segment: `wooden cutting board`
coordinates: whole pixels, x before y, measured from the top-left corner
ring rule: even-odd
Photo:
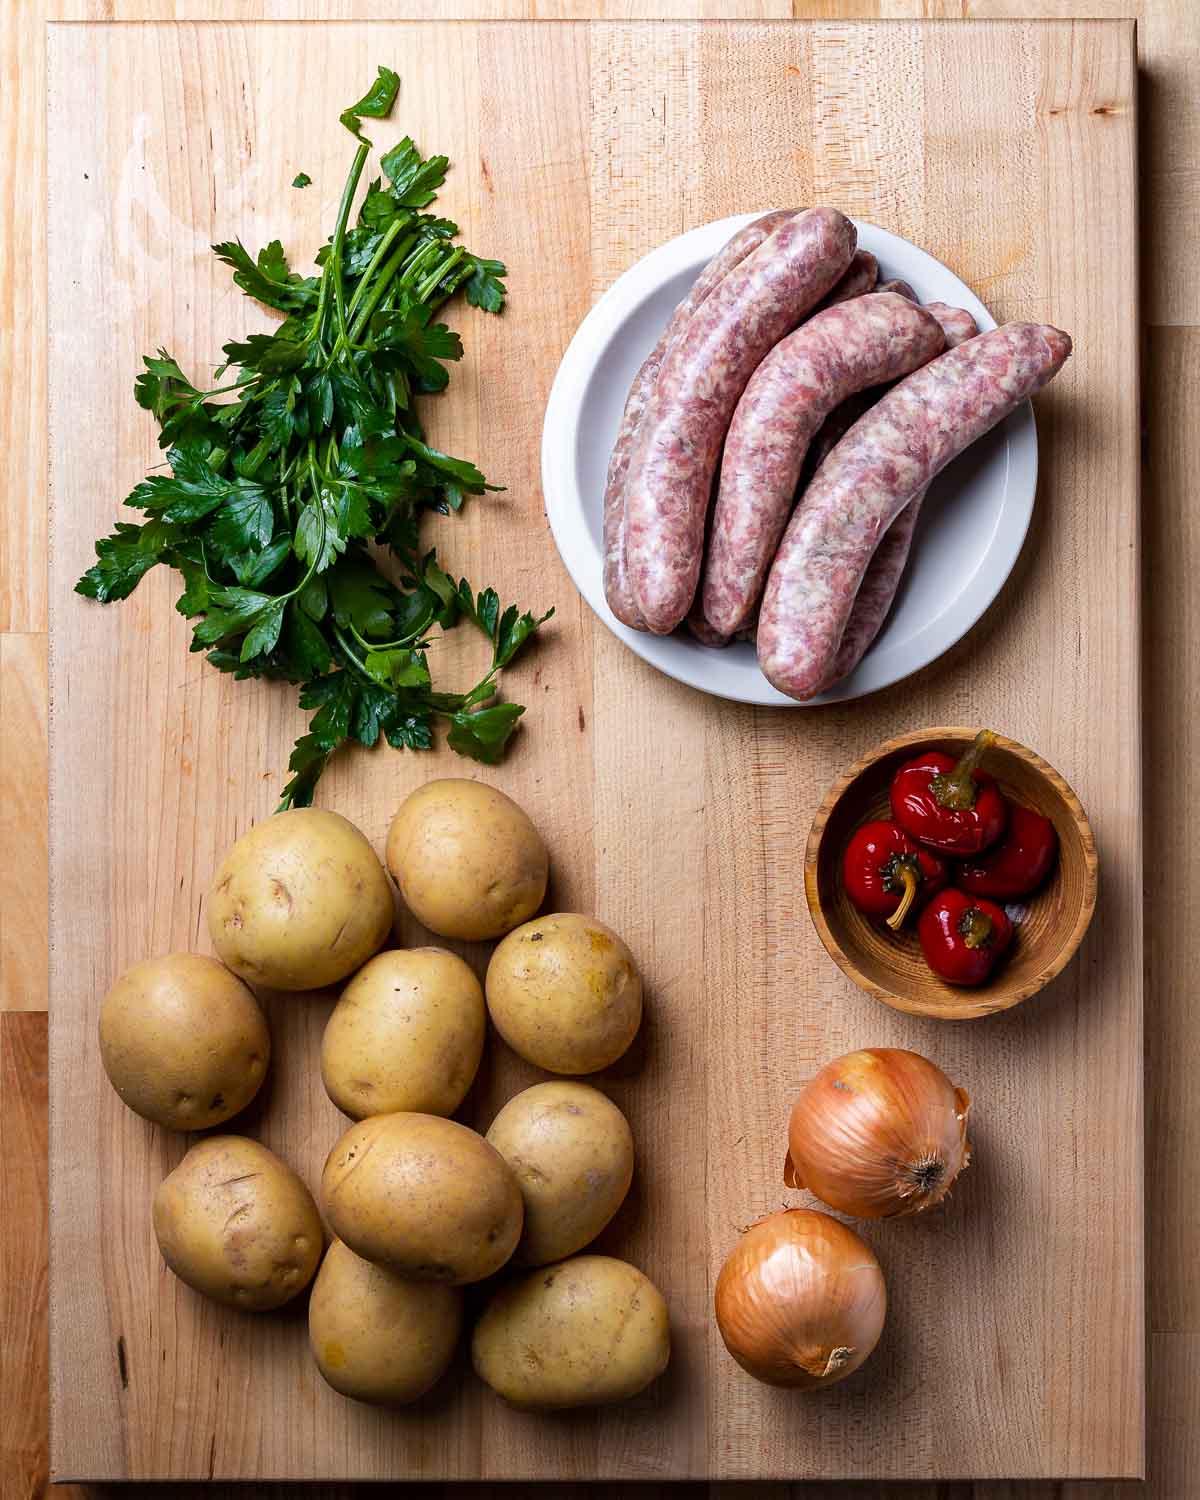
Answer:
[[[54,1471],[59,1478],[521,1478],[1138,1476],[1143,1466],[1142,996],[1135,83],[1133,23],[442,23],[65,26],[50,29],[51,359],[53,626],[52,1374]],[[348,753],[326,774],[319,801],[358,822],[379,847],[402,796],[435,774],[478,774],[529,808],[553,851],[552,908],[596,912],[628,938],[648,981],[648,1020],[634,1055],[599,1080],[630,1116],[639,1148],[636,1190],[601,1245],[641,1265],[670,1298],[675,1350],[667,1377],[625,1407],[545,1418],[508,1411],[461,1366],[418,1408],[386,1415],[334,1396],[308,1359],[303,1309],[253,1318],[206,1304],[164,1270],[149,1226],[152,1191],[189,1144],[130,1115],[105,1083],[94,1042],[99,999],[115,974],[140,957],[207,944],[202,899],[217,857],[234,837],[274,808],[290,743],[304,722],[290,688],[234,683],[191,655],[169,577],[152,575],[126,605],[101,609],[69,591],[127,492],[156,457],[151,423],[130,398],[140,355],[162,344],[197,369],[255,315],[206,246],[230,235],[310,253],[330,226],[351,146],[336,117],[384,61],[404,76],[394,122],[371,133],[386,145],[405,132],[455,163],[443,200],[472,247],[508,260],[512,303],[502,320],[454,309],[468,352],[446,398],[427,404],[434,435],[508,487],[435,531],[450,564],[529,606],[557,605],[555,625],[506,685],[530,710],[508,762],[485,771],[448,754]],[[1037,519],[1001,599],[961,646],[920,677],[858,704],[771,712],[705,698],[654,673],[593,620],[556,559],[538,492],[540,419],[558,357],[592,300],[636,258],[676,232],[725,214],[787,203],[832,203],[919,242],[974,286],[999,318],[1048,319],[1074,333],[1076,355],[1038,406],[1042,469]],[[955,1026],[896,1015],[850,986],[817,945],[801,893],[804,835],[826,785],[847,762],[885,735],[933,723],[990,724],[1037,748],[1071,780],[1092,817],[1103,861],[1100,911],[1078,960],[1052,988],[1014,1013]],[[858,1376],[814,1398],[759,1387],[726,1357],[711,1319],[711,1286],[740,1226],[783,1203],[784,1124],[796,1087],[830,1056],[868,1044],[911,1046],[933,1057],[974,1096],[976,1157],[947,1206],[916,1221],[864,1227],[889,1277],[891,1309],[881,1348]],[[245,1123],[313,1182],[345,1122],[322,1093],[315,1058],[330,996],[268,998],[277,1056],[267,1097]],[[465,1116],[480,1127],[536,1073],[495,1043]],[[447,676],[467,678],[466,641],[448,647]],[[401,912],[398,942],[423,937]]]

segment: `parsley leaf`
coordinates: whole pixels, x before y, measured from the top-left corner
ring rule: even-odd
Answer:
[[[392,184],[392,196],[401,207],[424,208],[431,202],[444,182],[449,162],[447,156],[435,156],[427,160],[423,159],[410,138],[406,137],[381,158],[380,165]]]
[[[302,310],[316,304],[316,281],[306,280],[291,272],[280,240],[272,240],[254,259],[239,239],[216,244],[212,247],[218,259],[234,269],[234,283],[253,298],[279,310],[288,311]]]
[[[128,597],[145,574],[160,561],[160,550],[145,546],[145,537],[148,527],[118,521],[113,534],[96,542],[97,563],[87,570],[75,586],[76,592],[101,602],[110,602]]]
[[[400,82],[399,76],[387,66],[380,65],[376,79],[365,95],[355,104],[346,109],[340,116],[340,123],[360,141],[367,143],[368,139],[362,132],[359,122],[362,118],[386,118],[389,114],[399,90]]]
[[[502,759],[504,750],[524,710],[523,705],[505,702],[486,708],[475,710],[460,710],[453,715],[447,741],[451,748],[464,755],[486,764],[496,764]]]
[[[262,549],[271,539],[275,524],[274,508],[269,497],[263,489],[251,481],[240,479],[223,496],[221,506],[207,534],[213,546],[221,553],[229,554],[250,549]]]
[[[503,279],[506,274],[506,266],[498,260],[487,260],[472,256],[472,273],[464,286],[468,303],[491,313],[499,313],[503,308],[506,297],[506,290]]]

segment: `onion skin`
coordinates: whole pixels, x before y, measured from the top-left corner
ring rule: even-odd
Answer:
[[[789,1150],[784,1177],[786,1186],[806,1188],[828,1205],[852,1216],[867,1218],[895,1217],[920,1212],[940,1202],[971,1157],[966,1125],[971,1101],[933,1063],[911,1051],[881,1048],[852,1052],[826,1065],[803,1090],[792,1109],[788,1130]]]
[[[723,1265],[715,1290],[715,1313],[727,1351],[744,1370],[768,1385],[812,1390],[835,1383],[854,1372],[868,1358],[878,1342],[886,1317],[887,1295],[883,1274],[875,1255],[852,1229],[818,1210],[789,1209],[761,1218],[745,1232]]]

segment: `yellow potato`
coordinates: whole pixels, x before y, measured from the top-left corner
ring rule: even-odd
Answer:
[[[524,1229],[513,1261],[520,1264],[541,1265],[567,1258],[592,1241],[612,1219],[627,1194],[633,1175],[634,1151],[631,1129],[619,1108],[595,1088],[578,1082],[552,1081],[533,1086],[511,1099],[497,1115],[485,1137],[504,1157],[516,1175],[524,1201]]]
[[[664,1299],[651,1282],[631,1264],[607,1256],[581,1255],[535,1271],[497,1291],[474,1329],[471,1358],[478,1375],[499,1395],[516,1407],[546,1410],[613,1403],[633,1396],[661,1374],[667,1366],[670,1351],[668,1311]]]
[[[169,1268],[188,1285],[219,1302],[254,1312],[278,1307],[302,1291],[314,1274],[323,1248],[322,1226],[313,1200],[302,1180],[264,1145],[244,1137],[223,1134],[199,1141],[160,1185],[153,1203],[153,1224],[161,1253]]]
[[[547,1071],[563,1074],[588,1074],[609,1066],[627,1050],[639,1028],[642,1012],[642,984],[629,949],[613,931],[594,918],[568,913],[540,917],[509,934],[495,949],[486,976],[486,1003],[498,1032],[519,1055]]]
[[[380,949],[391,929],[395,907],[386,874],[366,837],[349,822],[335,813],[307,808],[285,811],[255,825],[234,844],[219,867],[208,897],[208,923],[213,944],[224,963],[246,981],[281,990],[307,990],[338,983]]]
[[[415,1279],[460,1285],[478,1281],[496,1271],[511,1257],[521,1234],[523,1207],[518,1184],[506,1162],[481,1136],[459,1123],[427,1114],[409,1112],[369,1117],[346,1132],[327,1158],[322,1181],[322,1199],[326,1217],[335,1234],[360,1256]]]
[[[352,1118],[403,1111],[449,1116],[458,1107],[474,1079],[482,1055],[486,1026],[486,1012],[482,989],[473,971],[462,959],[442,949],[427,947],[409,950],[390,950],[376,955],[349,982],[331,1015],[322,1038],[321,1069],[326,1091],[337,1106]]]
[[[425,927],[440,935],[469,940],[493,939],[507,932],[534,914],[544,898],[548,874],[548,853],[532,821],[517,804],[492,786],[465,779],[434,780],[413,792],[402,805],[391,824],[386,851],[387,865],[409,910]]]
[[[122,1100],[139,1115],[173,1130],[189,1131],[205,1129],[229,1119],[248,1104],[262,1083],[270,1055],[270,1036],[265,1019],[251,990],[214,959],[194,954],[177,954],[136,963],[115,982],[102,1003],[99,1024],[100,1053],[105,1071]]]
[[[321,1376],[339,1393],[369,1403],[398,1406],[418,1399],[440,1379],[453,1358],[463,1321],[463,1293],[456,1287],[414,1282],[362,1259],[336,1238],[329,1248],[315,1282],[309,1304],[309,1340]]]

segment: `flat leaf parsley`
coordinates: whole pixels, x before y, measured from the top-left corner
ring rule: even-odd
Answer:
[[[495,699],[498,675],[552,612],[537,617],[447,574],[418,538],[422,512],[456,512],[467,498],[495,489],[473,462],[443,453],[426,443],[413,398],[443,391],[463,345],[436,313],[457,292],[491,314],[503,309],[505,266],[454,243],[459,226],[427,212],[447,173],[446,156],[424,158],[408,136],[387,152],[352,221],[351,211],[371,147],[360,121],[388,117],[400,86],[397,74],[383,66],[367,94],[339,117],[358,142],[333,233],[316,255],[317,275],[294,273],[278,239],[253,254],[235,239],[212,247],[244,293],[283,315],[275,330],[228,342],[212,388],[198,388],[165,350],[145,359],[134,396],[156,421],[169,470],[142,479],[124,503],[146,517],[140,525],[122,521],[96,544],[97,561],[75,585],[78,592],[103,603],[124,598],[160,562],[178,570],[184,585],[176,607],[193,622],[192,649],[235,677],[272,677],[300,684],[300,702],[313,716],[291,756],[281,807],[307,805],[329,756],[347,741],[427,750],[437,718],[448,722],[448,743],[459,753],[489,764],[499,759],[524,709]],[[434,637],[466,619],[492,642],[490,669],[467,693],[434,691],[427,653]],[[398,563],[394,579],[379,569],[371,546],[387,548]]]

